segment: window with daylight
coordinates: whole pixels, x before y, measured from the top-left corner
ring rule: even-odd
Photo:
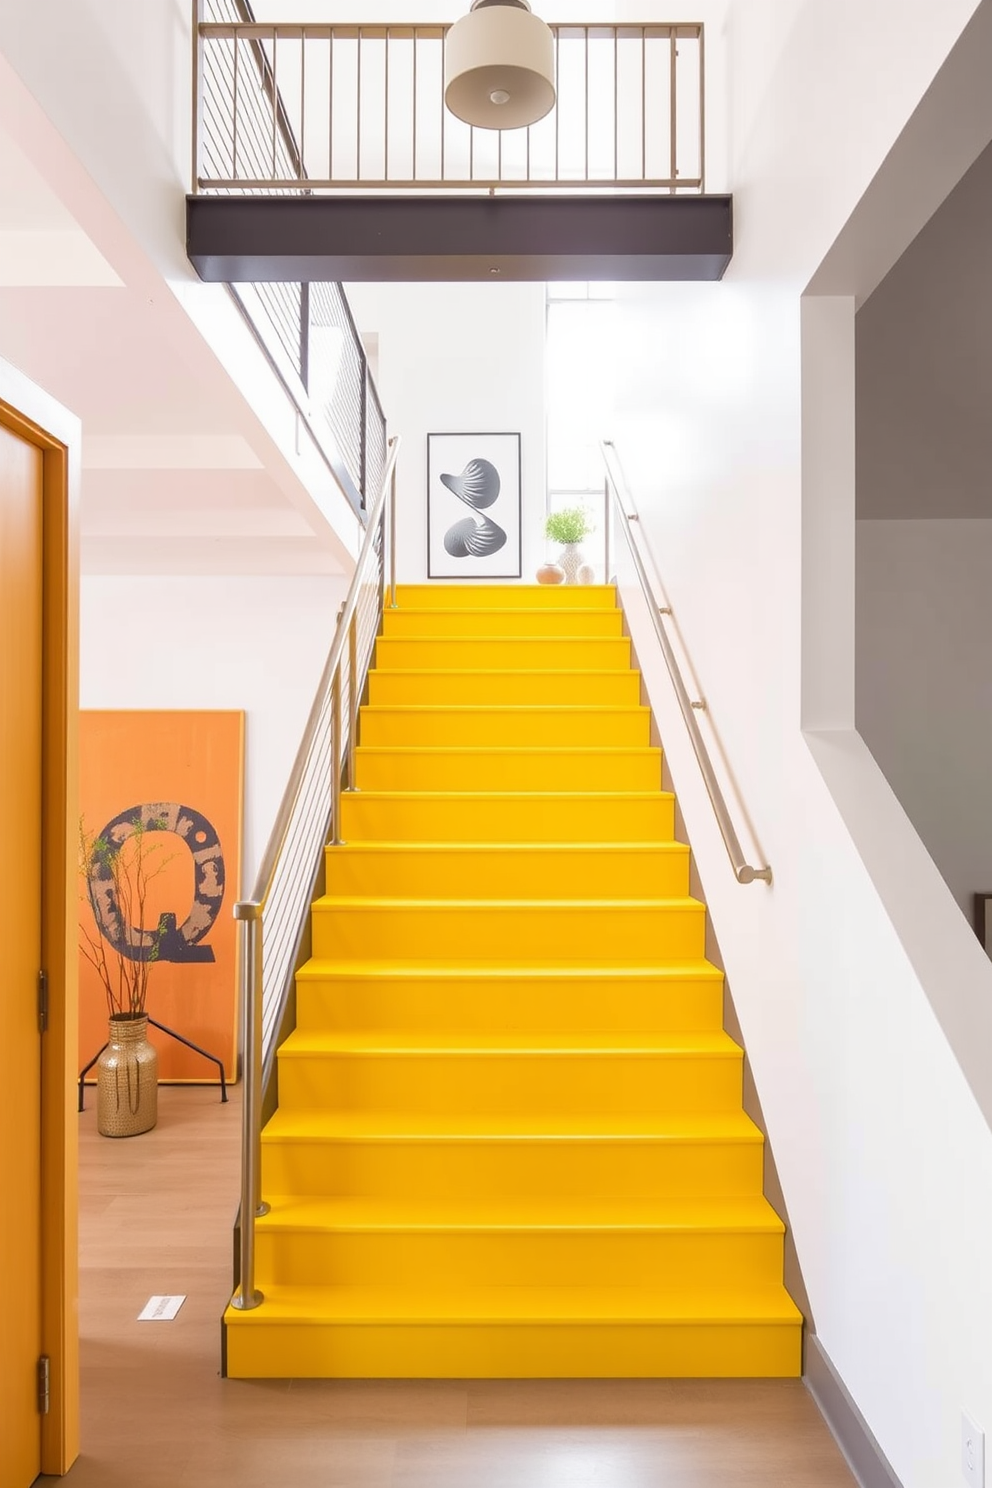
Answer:
[[[616,377],[616,287],[611,282],[550,283],[547,287],[547,469],[548,511],[577,506],[585,508],[593,531],[583,542],[584,555],[597,571],[597,580],[604,578],[603,467],[598,441],[612,436]]]

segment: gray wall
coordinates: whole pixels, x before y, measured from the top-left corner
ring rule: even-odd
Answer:
[[[978,161],[859,312],[857,320],[857,725],[965,914],[971,919],[974,892],[992,892],[992,147]]]

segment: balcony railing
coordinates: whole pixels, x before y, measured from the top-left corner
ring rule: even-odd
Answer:
[[[356,512],[362,515],[380,487],[387,451],[386,422],[363,345],[342,286],[332,281],[233,284],[229,286],[265,355],[303,419],[323,457]],[[276,172],[293,174],[302,170],[302,158],[268,54],[259,42],[239,39],[235,45],[233,112],[236,140],[240,128],[241,156],[255,171],[270,163]],[[216,57],[209,53],[202,58],[207,70],[197,84],[197,114],[205,162],[217,161],[212,141],[223,133],[223,114],[218,112],[224,74],[215,67]],[[252,29],[253,16],[248,0],[197,0],[198,25]]]
[[[336,191],[621,190],[699,193],[705,189],[705,30],[700,23],[582,24],[554,26],[558,101],[549,116],[529,128],[496,132],[465,125],[444,108],[443,85],[445,25],[269,24],[218,17],[218,0],[211,0],[212,19],[198,18],[196,39],[193,192],[323,193]],[[245,10],[233,0],[219,0],[226,9]]]

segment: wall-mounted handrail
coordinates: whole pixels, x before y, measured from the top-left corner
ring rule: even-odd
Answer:
[[[255,1217],[265,1211],[260,1192],[260,1147],[265,1027],[277,1028],[295,967],[294,952],[301,920],[308,912],[314,858],[328,841],[341,842],[342,773],[348,790],[355,790],[355,751],[358,711],[384,604],[395,605],[396,462],[400,440],[391,439],[378,494],[370,511],[361,550],[347,596],[339,611],[331,646],[295,762],[250,897],[235,904],[234,915],[240,926],[240,990],[242,1017],[243,1094],[239,1287],[232,1304],[242,1310],[252,1310],[264,1299],[255,1286]],[[265,952],[270,943],[274,953],[267,961]]]
[[[627,481],[612,441],[601,441],[600,446],[606,470],[604,493],[608,516],[611,503],[619,518],[619,524],[633,563],[706,790],[737,881],[744,885],[759,880],[770,883],[773,875],[769,866],[756,868],[747,861],[696,718],[696,708],[685,685],[675,652],[663,622],[663,615],[671,613],[670,609],[658,605],[647,571],[631,530],[631,523],[638,520]]]

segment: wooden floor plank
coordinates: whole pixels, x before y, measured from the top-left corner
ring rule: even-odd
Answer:
[[[464,1488],[701,1488],[718,1481],[722,1488],[852,1488],[854,1480],[800,1381],[305,1381],[239,1382],[220,1379],[220,1318],[230,1287],[231,1230],[238,1172],[239,1092],[223,1107],[213,1088],[160,1089],[160,1123],[154,1131],[129,1141],[100,1138],[92,1108],[81,1117],[81,1314],[83,1381],[83,1455],[63,1481],[71,1488]],[[173,1323],[138,1323],[135,1317],[150,1295],[184,1292],[189,1299]]]

